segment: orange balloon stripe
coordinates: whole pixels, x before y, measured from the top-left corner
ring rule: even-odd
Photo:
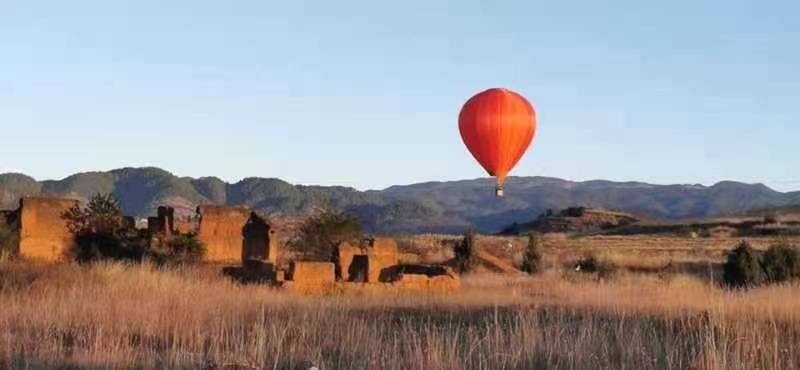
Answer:
[[[471,153],[490,175],[497,177],[499,183],[503,183],[508,173],[518,162],[527,150],[536,132],[535,111],[532,106],[520,95],[512,91],[504,89],[491,89],[476,95],[466,102],[459,116],[459,128],[463,141]]]

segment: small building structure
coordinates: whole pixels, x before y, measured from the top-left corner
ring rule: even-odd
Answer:
[[[390,272],[390,268],[398,264],[398,249],[395,241],[388,238],[377,238],[375,239],[366,241],[361,245],[353,245],[346,242],[341,244],[337,249],[336,264],[336,272],[341,281],[348,282],[386,282],[391,280]]]
[[[78,204],[78,200],[54,197],[36,196],[38,197],[25,197],[20,200],[19,215],[19,245],[18,252],[21,257],[52,262],[64,261],[68,257],[74,247],[74,237],[68,227],[68,223],[63,216],[69,209]]]
[[[335,285],[335,267],[333,262],[316,262],[296,261],[291,263],[287,278],[288,282],[284,285],[293,291],[303,293],[320,293],[332,290]]]
[[[250,218],[251,212],[247,207],[239,206],[202,205],[197,208],[199,223],[197,234],[199,240],[206,248],[206,255],[205,260],[211,262],[237,262],[242,261],[244,240],[243,231],[245,226]]]
[[[274,230],[267,219],[263,216],[255,212],[251,212],[249,217],[242,230],[243,241],[242,250],[242,261],[245,262],[252,260],[265,261],[273,264],[277,264],[278,254],[278,245],[277,238]]]
[[[148,230],[150,234],[160,234],[164,236],[170,236],[174,231],[174,208],[167,206],[159,206],[157,209],[157,217],[148,217]]]

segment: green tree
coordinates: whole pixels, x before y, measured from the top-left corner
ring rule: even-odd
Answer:
[[[17,254],[19,239],[19,233],[17,229],[18,226],[16,218],[14,214],[7,214],[0,213],[0,258],[7,256],[12,256]]]
[[[462,273],[471,271],[477,264],[477,260],[475,256],[477,247],[476,240],[476,231],[471,225],[466,231],[462,240],[454,246],[454,251],[456,268]]]
[[[77,204],[65,212],[62,216],[66,221],[68,229],[74,234],[76,247],[72,256],[79,261],[88,261],[108,258],[113,259],[139,260],[143,257],[146,247],[146,241],[134,230],[127,229],[124,224],[124,217],[115,198],[110,194],[95,194],[84,208]]]
[[[739,245],[727,254],[726,261],[723,266],[723,279],[726,284],[732,287],[741,287],[756,286],[762,284],[765,280],[765,276],[761,264],[760,253],[751,247],[746,241],[742,241]]]
[[[145,257],[149,260],[159,265],[170,264],[193,264],[201,262],[206,251],[205,246],[192,234],[178,234],[167,237],[165,240],[152,240],[146,252]]]
[[[78,205],[71,207],[63,216],[67,221],[67,226],[73,234],[93,232],[99,233],[104,232],[112,233],[121,230],[123,223],[123,215],[119,208],[117,200],[110,194],[95,194],[89,201],[85,208]]]
[[[777,283],[800,278],[800,250],[794,247],[787,245],[780,244],[772,246],[761,255],[761,263],[765,277],[768,282]]]
[[[325,208],[306,219],[300,226],[287,245],[301,255],[304,260],[332,260],[335,256],[335,252],[339,245],[344,242],[358,243],[363,237],[361,222],[356,216],[345,213],[329,208]]]
[[[541,243],[541,239],[539,235],[533,231],[528,234],[528,241],[527,248],[523,257],[521,268],[522,271],[530,274],[534,274],[539,272],[541,268],[541,255],[539,251],[539,246]]]

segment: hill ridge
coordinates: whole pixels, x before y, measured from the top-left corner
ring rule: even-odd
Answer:
[[[360,217],[369,231],[379,233],[461,232],[470,223],[485,232],[496,232],[513,223],[531,220],[547,209],[561,209],[572,206],[582,206],[612,209],[664,219],[698,218],[741,213],[757,209],[800,205],[800,192],[779,192],[759,183],[749,184],[732,181],[721,181],[711,186],[678,184],[660,185],[634,181],[618,181],[602,180],[575,181],[543,176],[513,177],[508,178],[506,199],[498,200],[493,196],[493,179],[483,178],[428,182],[390,186],[384,189],[361,191],[351,187],[292,184],[275,177],[248,177],[235,182],[227,182],[215,176],[192,177],[181,176],[157,167],[126,167],[105,171],[90,171],[73,174],[62,179],[40,181],[21,173],[0,174],[0,209],[15,208],[19,198],[24,196],[46,194],[85,199],[97,192],[111,192],[117,197],[125,213],[140,217],[152,214],[159,204],[175,205],[179,212],[191,213],[196,205],[204,203],[246,205],[262,212],[293,215],[300,214],[323,204],[354,213]]]

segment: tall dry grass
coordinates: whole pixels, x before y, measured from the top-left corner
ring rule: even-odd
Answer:
[[[576,368],[687,369],[800,369],[800,286],[788,285],[731,293],[702,280],[679,275],[664,278],[622,273],[607,279],[554,271],[532,278],[485,275],[466,277],[464,292],[451,295],[392,295],[298,296],[258,286],[241,286],[225,280],[211,267],[164,270],[147,265],[129,266],[119,264],[40,266],[0,262],[0,367],[43,367],[69,365],[84,367],[163,368],[230,368],[303,369],[314,365],[324,369],[572,369]]]

